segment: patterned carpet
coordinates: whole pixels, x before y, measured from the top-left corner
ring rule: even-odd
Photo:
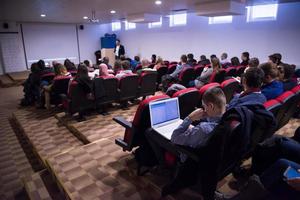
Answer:
[[[122,116],[128,120],[132,120],[137,106],[132,104],[127,111],[115,107],[110,110],[110,115],[104,116],[94,113],[87,117],[86,121],[78,122],[60,112],[54,111],[38,110],[34,108],[17,109],[18,100],[22,93],[20,87],[1,88],[0,111],[0,199],[63,199],[62,194],[71,199],[160,199],[160,187],[167,182],[169,178],[150,173],[145,176],[136,176],[136,165],[131,153],[123,152],[121,148],[114,143],[115,138],[124,136],[124,128],[111,119],[116,116]],[[292,119],[288,124],[276,133],[290,136],[300,124],[300,119]],[[175,195],[166,197],[168,199],[200,199],[198,195],[189,188]],[[230,195],[236,192],[230,189],[227,183],[232,180],[232,175],[219,182],[218,189]],[[16,130],[12,129],[8,119],[12,115],[11,122]],[[61,191],[54,187],[56,181]],[[28,195],[28,197],[23,190],[24,185]],[[42,164],[40,166],[37,160]]]

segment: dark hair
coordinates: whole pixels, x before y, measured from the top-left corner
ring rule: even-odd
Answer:
[[[205,55],[201,55],[200,58],[200,60],[206,60],[206,56]]]
[[[242,54],[245,58],[246,56],[246,58],[248,61],[250,56],[249,52],[244,52]]]
[[[40,70],[44,70],[46,68],[44,60],[39,60],[37,63],[38,66]]]
[[[122,66],[124,70],[128,70],[130,67],[130,62],[126,60],[122,61]]]
[[[120,70],[122,69],[122,64],[120,60],[116,60],[114,64],[114,72],[116,73]]]
[[[134,60],[139,62],[140,61],[140,57],[138,56],[134,56]]]
[[[226,53],[222,53],[222,56],[226,57],[225,58],[225,60],[228,56],[228,54]]]
[[[249,67],[258,67],[259,63],[259,59],[255,57],[254,57],[250,59],[248,65],[249,63]]]
[[[218,57],[214,54],[213,53],[210,57],[210,59]]]
[[[187,56],[186,55],[182,55],[181,57],[181,61],[185,63],[187,62]]]
[[[244,78],[247,86],[251,88],[260,88],[262,86],[264,77],[265,76],[264,72],[261,68],[255,67],[251,68],[249,68],[244,74]]]
[[[291,65],[287,64],[281,64],[282,67],[283,65],[284,73],[284,79],[287,80],[291,79],[295,72],[295,68]]]
[[[122,56],[121,54],[120,59],[122,61],[126,60],[126,58],[123,54]]]
[[[41,70],[38,65],[37,63],[33,63],[31,64],[31,68],[30,68],[32,73],[39,73]]]
[[[277,53],[275,53],[271,55],[270,54],[269,58],[272,62],[278,65],[281,64],[281,60],[282,58],[281,54]]]
[[[237,57],[232,57],[231,60],[231,65],[234,66],[239,66],[240,64],[239,58]]]
[[[88,76],[88,71],[87,66],[83,63],[81,63],[78,65],[76,77],[79,77]]]
[[[226,103],[226,98],[224,93],[221,88],[215,87],[217,88],[213,88],[209,89],[205,92],[204,93],[202,99],[205,103],[211,103],[215,105],[220,109],[225,107]]]
[[[103,63],[108,64],[109,62],[109,58],[107,57],[103,57],[103,60],[102,58]]]
[[[68,59],[67,58],[64,62],[64,65],[68,71],[73,70],[75,70],[76,69],[75,64]]]
[[[271,63],[263,63],[260,65],[259,66],[264,72],[265,77],[269,75],[270,76],[273,78],[276,78],[278,75],[278,69],[274,67],[273,67]]]
[[[194,55],[192,53],[188,53],[190,54],[187,54],[187,58],[191,60],[194,59]]]
[[[116,41],[120,42],[120,39],[116,39]]]
[[[156,59],[156,54],[152,54],[152,56],[150,56],[154,59]]]
[[[90,65],[90,61],[88,60],[84,60],[83,62],[88,68]]]

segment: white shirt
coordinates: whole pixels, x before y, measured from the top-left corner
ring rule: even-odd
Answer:
[[[116,46],[115,55],[118,56],[119,56],[119,53],[120,45],[118,46]]]

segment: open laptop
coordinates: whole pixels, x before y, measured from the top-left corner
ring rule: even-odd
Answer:
[[[172,99],[167,99],[159,101],[154,102],[150,102],[149,107],[150,113],[151,127],[157,132],[163,136],[170,141],[173,131],[184,121],[180,119],[180,114],[179,107],[178,98],[170,98]]]

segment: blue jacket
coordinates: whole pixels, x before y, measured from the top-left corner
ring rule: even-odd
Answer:
[[[261,89],[262,94],[264,94],[267,100],[274,99],[284,92],[283,87],[283,86],[282,82],[275,80],[270,83],[265,85],[261,88],[262,90]]]
[[[227,109],[230,109],[238,106],[242,106],[253,105],[262,104],[266,102],[266,98],[262,93],[258,92],[253,92],[251,93],[247,94],[249,95],[242,96],[239,94],[235,95],[233,99],[230,102],[227,107]]]

